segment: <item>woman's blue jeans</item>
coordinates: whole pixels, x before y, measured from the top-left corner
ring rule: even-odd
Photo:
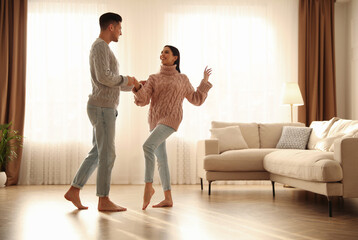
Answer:
[[[171,189],[170,179],[170,175],[167,156],[166,149],[166,140],[175,130],[172,128],[165,125],[159,124],[151,133],[147,140],[143,145],[144,154],[145,158],[145,182],[149,183],[153,182],[154,171],[155,161],[155,156],[157,157],[158,167],[160,177],[162,185],[163,190],[166,191]]]
[[[109,194],[112,170],[116,156],[115,151],[115,124],[118,113],[116,109],[93,106],[88,104],[87,107],[87,113],[93,127],[93,138],[92,142],[93,146],[92,148],[78,170],[76,175],[72,183],[72,186],[82,189],[95,169],[98,167],[97,174],[97,196],[102,197],[107,197]]]

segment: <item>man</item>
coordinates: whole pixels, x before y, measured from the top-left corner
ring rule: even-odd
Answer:
[[[115,159],[115,124],[118,113],[117,109],[119,102],[119,97],[120,91],[130,91],[134,83],[135,79],[131,77],[119,75],[118,63],[113,53],[108,45],[111,41],[118,42],[119,35],[122,35],[121,28],[122,19],[120,15],[108,12],[102,15],[99,20],[101,31],[99,36],[93,44],[90,53],[90,66],[92,86],[92,94],[90,94],[87,106],[87,112],[93,128],[93,147],[81,165],[69,189],[64,196],[68,200],[72,202],[78,209],[87,209],[88,207],[82,205],[79,194],[81,190],[95,169],[98,167],[97,176],[97,196],[99,197],[98,208],[99,211],[124,211],[127,209],[112,202],[109,197],[111,174]]]

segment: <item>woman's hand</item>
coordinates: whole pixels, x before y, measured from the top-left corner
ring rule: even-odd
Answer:
[[[207,65],[204,71],[204,81],[207,82],[208,82],[209,78],[210,74],[211,76],[212,70],[210,67],[209,70]]]

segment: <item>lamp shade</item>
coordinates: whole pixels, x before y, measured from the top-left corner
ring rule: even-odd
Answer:
[[[298,83],[294,82],[286,82],[283,90],[282,101],[283,104],[288,104],[297,106],[304,105],[304,102],[299,88]]]

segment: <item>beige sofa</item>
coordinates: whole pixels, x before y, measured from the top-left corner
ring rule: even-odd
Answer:
[[[197,145],[197,163],[198,175],[201,180],[201,187],[203,191],[203,179],[208,180],[208,193],[211,194],[211,182],[222,180],[270,180],[272,184],[273,195],[275,198],[275,182],[277,182],[327,196],[329,209],[329,216],[332,216],[331,197],[336,196],[348,198],[358,198],[358,120],[347,120],[336,118],[326,121],[315,121],[310,126],[311,130],[305,149],[279,149],[275,147],[282,139],[282,131],[285,126],[298,127],[304,127],[303,123],[244,123],[212,122],[212,130],[226,130],[233,126],[239,126],[241,134],[247,145],[237,147],[229,145],[229,150],[222,148],[224,141],[230,141],[234,137],[224,138],[213,138],[199,141]]]

